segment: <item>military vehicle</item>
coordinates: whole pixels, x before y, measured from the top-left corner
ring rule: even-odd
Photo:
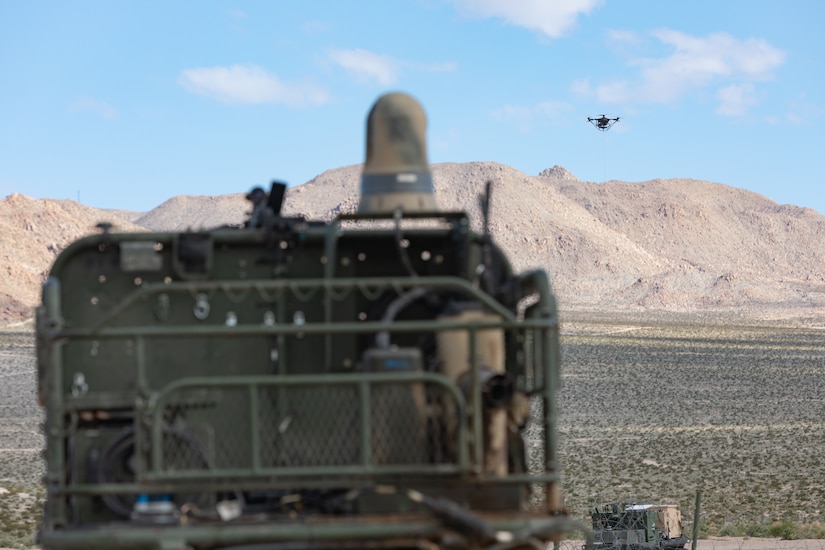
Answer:
[[[595,508],[591,513],[592,526],[595,540],[594,548],[604,550],[679,550],[684,548],[688,541],[683,532],[681,513],[675,505],[612,503],[599,508]]]
[[[39,542],[45,548],[265,549],[328,548],[539,548],[579,525],[562,512],[556,444],[556,393],[559,382],[558,317],[548,278],[542,270],[516,274],[487,231],[472,231],[467,213],[437,210],[424,140],[425,116],[418,102],[404,94],[388,94],[377,101],[367,118],[367,149],[358,212],[339,215],[329,223],[281,215],[286,185],[250,191],[251,214],[243,226],[181,232],[117,233],[104,223],[99,233],[75,241],[58,256],[43,287],[37,315],[39,399],[46,412],[46,501]]]

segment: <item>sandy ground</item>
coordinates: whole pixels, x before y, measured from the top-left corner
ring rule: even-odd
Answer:
[[[43,419],[43,413],[38,405],[36,391],[36,364],[34,352],[34,337],[32,332],[3,332],[0,336],[0,487],[39,485],[43,470],[40,454],[44,441],[38,426]]]
[[[697,550],[820,550],[825,549],[825,540],[822,539],[816,540],[807,539],[803,540],[788,540],[757,538],[723,537],[716,537],[708,539],[702,539],[698,541]]]
[[[697,550],[825,550],[825,540],[788,540],[757,538],[725,537],[716,537],[708,539],[702,539],[698,541]],[[581,542],[568,542],[561,545],[561,550],[581,549]],[[7,548],[0,548],[0,550],[14,550]],[[553,548],[549,545],[548,549]]]
[[[5,333],[0,346],[0,486],[24,486],[37,485],[42,474],[42,462],[39,457],[39,451],[42,445],[42,437],[37,426],[42,420],[42,412],[37,405],[35,384],[36,376],[32,334],[26,331],[19,333]],[[698,540],[697,550],[825,550],[825,540],[791,540],[733,537],[715,537]],[[581,541],[569,541],[562,544],[560,550],[581,550]],[[4,498],[5,494],[0,494],[0,499]]]
[[[697,544],[697,550],[825,550],[825,539],[783,540],[772,538],[726,537],[712,537],[707,539],[700,539]],[[560,546],[560,550],[580,550],[584,541],[565,541]],[[692,546],[688,545],[685,550],[690,550]],[[548,550],[554,547],[548,546]]]

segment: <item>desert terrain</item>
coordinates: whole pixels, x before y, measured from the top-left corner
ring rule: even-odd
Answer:
[[[687,179],[594,183],[581,181],[559,165],[530,176],[508,166],[490,162],[433,165],[437,204],[443,210],[467,210],[480,231],[479,197],[487,180],[493,183],[490,232],[518,270],[541,267],[550,272],[562,310],[619,311],[647,316],[656,312],[769,319],[791,318],[803,322],[825,317],[825,216],[808,208],[778,204],[758,194],[717,183]],[[0,200],[0,317],[1,324],[30,318],[42,282],[56,253],[77,237],[96,230],[97,222],[111,222],[115,231],[178,230],[242,224],[250,208],[244,197],[251,185],[220,196],[176,196],[148,212],[94,209],[71,200],[36,200],[17,193]],[[338,213],[356,210],[361,166],[355,165],[326,171],[309,182],[287,189],[284,214],[329,219]]]
[[[585,521],[589,508],[615,501],[654,502],[678,505],[690,530],[695,492],[702,491],[699,550],[770,550],[825,549],[825,494],[821,443],[825,435],[821,397],[825,388],[825,345],[822,330],[791,327],[716,325],[593,319],[570,315],[562,330],[563,385],[559,399],[560,429],[559,440],[566,508],[576,517]],[[0,498],[0,547],[30,547],[42,497],[41,412],[36,403],[34,339],[30,330],[0,332]],[[568,542],[563,549],[579,550],[580,545]]]
[[[444,210],[468,210],[480,231],[479,195],[488,179],[493,182],[490,232],[518,270],[540,267],[550,272],[562,315],[563,390],[560,399],[560,440],[567,508],[582,519],[590,506],[617,500],[676,503],[690,519],[695,491],[703,491],[702,550],[825,548],[824,540],[778,540],[783,538],[825,537],[824,479],[825,389],[825,216],[808,208],[777,204],[764,196],[716,183],[685,179],[596,183],[582,182],[559,165],[532,176],[497,163],[435,164],[436,201]],[[32,310],[39,300],[39,287],[57,253],[73,240],[96,230],[97,222],[111,222],[115,231],[176,231],[242,224],[249,210],[244,187],[216,197],[177,196],[148,212],[96,209],[68,200],[37,200],[17,193],[0,201],[0,441],[0,546],[25,547],[36,521],[42,471],[40,423],[42,414],[36,402]],[[360,165],[328,171],[286,193],[285,214],[327,219],[356,208]]]

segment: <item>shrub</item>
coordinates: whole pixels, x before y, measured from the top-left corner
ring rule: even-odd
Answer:
[[[736,526],[731,524],[725,524],[719,531],[718,536],[738,537],[743,535],[743,530],[740,526]]]
[[[777,524],[771,525],[769,531],[771,536],[779,538],[783,540],[796,540],[799,538],[797,532],[797,527],[795,524],[788,522],[782,522]]]
[[[745,535],[750,537],[759,538],[765,538],[771,536],[770,530],[768,525],[763,524],[751,524],[745,528]]]

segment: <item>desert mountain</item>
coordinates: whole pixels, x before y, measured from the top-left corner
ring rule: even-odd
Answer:
[[[544,267],[551,275],[563,309],[603,309],[627,311],[747,311],[752,315],[810,317],[825,311],[825,217],[810,209],[778,204],[758,194],[720,184],[686,179],[658,180],[636,183],[614,181],[598,184],[581,181],[561,166],[550,167],[533,177],[496,162],[434,164],[433,169],[438,207],[447,210],[467,210],[480,230],[479,196],[487,179],[493,182],[490,230],[497,243],[504,248],[516,268]],[[243,193],[222,196],[176,196],[147,213],[94,209],[71,201],[37,200],[15,194],[0,201],[0,273],[0,319],[7,321],[27,317],[38,300],[38,289],[56,253],[72,240],[93,230],[98,221],[111,221],[119,231],[181,231],[242,223],[249,209]],[[340,213],[356,210],[361,166],[354,165],[326,171],[309,182],[288,190],[283,214],[329,219]]]
[[[57,253],[72,241],[95,230],[97,223],[108,222],[113,224],[113,231],[144,231],[146,230],[108,212],[83,205],[71,200],[36,200],[20,194],[13,194],[0,201],[0,284],[0,322],[32,317],[32,306],[39,302],[40,286],[45,279],[47,272]]]

